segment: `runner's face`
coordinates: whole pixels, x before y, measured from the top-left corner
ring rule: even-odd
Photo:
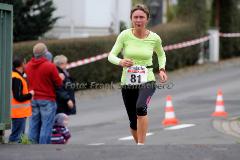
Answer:
[[[141,10],[137,10],[133,12],[131,19],[132,20],[133,28],[138,29],[146,28],[144,27],[146,26],[148,21],[146,13]]]

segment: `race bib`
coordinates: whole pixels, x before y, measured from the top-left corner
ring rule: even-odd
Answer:
[[[129,85],[137,85],[142,84],[147,82],[147,76],[148,72],[147,74],[148,71],[146,67],[144,66],[132,66],[127,68],[126,79],[126,84]]]

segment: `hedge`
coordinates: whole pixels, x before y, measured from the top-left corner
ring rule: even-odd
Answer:
[[[194,24],[178,22],[175,21],[175,22],[167,24],[162,25],[153,29],[161,38],[163,42],[163,46],[167,46],[166,45],[178,43],[191,40],[197,38],[198,38],[202,35],[194,28]],[[200,50],[200,45],[195,45],[197,46],[193,46],[175,50],[169,51],[166,52],[167,61],[166,68],[168,70],[172,70],[180,68],[186,66],[190,65],[194,65],[197,61]],[[154,60],[155,68],[157,68],[156,63],[157,60],[155,55]]]
[[[240,14],[239,3],[240,5],[240,0],[219,0],[220,12],[220,24],[219,28],[220,32],[225,33],[231,33],[240,32],[240,17],[239,19]],[[220,40],[220,58],[223,59],[224,59],[232,57],[240,56],[240,38],[225,38],[221,37]],[[216,9],[216,0],[213,1],[212,14],[211,26],[216,27],[214,21],[215,23]]]
[[[54,56],[62,54],[68,57],[68,61],[70,62],[97,55],[106,52],[108,52],[113,45],[116,38],[115,36],[109,36],[105,37],[96,37],[76,39],[55,40],[41,41],[47,44],[49,50]],[[99,82],[111,82],[113,79],[114,83],[119,77],[121,71],[119,67],[112,65],[106,61],[108,60],[106,59],[100,61],[86,65],[70,69],[70,74],[75,78],[77,82],[90,82],[94,81]],[[32,49],[33,45],[37,43],[37,41],[33,41],[29,42],[15,43],[14,46],[14,54],[20,54],[28,60],[32,57]]]
[[[240,0],[227,0],[229,1],[220,0],[221,11],[220,14],[220,32],[227,33],[231,33],[240,32],[240,17],[239,19],[240,13],[240,9],[238,8],[240,3]],[[221,38],[220,41],[220,56],[223,60],[224,59],[232,57],[240,56],[240,39],[239,37],[237,38]]]
[[[50,51],[55,55],[62,54],[67,56],[70,62],[86,58],[106,52],[110,51],[116,39],[116,36],[108,36],[104,37],[95,37],[76,39],[52,40],[44,41],[47,45]],[[106,58],[97,62],[77,67],[70,70],[70,74],[75,78],[77,82],[82,83],[80,82],[86,83],[95,82],[102,83],[119,82],[121,75],[121,67],[114,65],[110,64]],[[197,38],[201,35],[195,30],[192,24],[183,23],[179,22],[168,23],[151,29],[159,34],[162,39],[164,46],[170,44],[177,43]],[[189,65],[194,65],[198,59],[198,55],[200,50],[200,45],[194,46],[176,50],[166,52],[167,58],[167,70],[172,70]],[[32,47],[38,41],[31,41],[29,42],[14,43],[14,54],[19,54],[23,56],[28,60],[32,57]],[[155,72],[158,67],[156,60],[156,56],[154,56],[154,64]]]

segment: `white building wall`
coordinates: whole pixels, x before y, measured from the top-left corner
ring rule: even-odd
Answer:
[[[52,30],[48,32],[45,36],[49,38],[67,38],[82,37],[95,36],[108,35],[114,33],[118,33],[119,25],[115,25],[121,20],[125,22],[129,26],[130,22],[129,15],[131,7],[131,0],[53,0],[54,3],[57,9],[54,13],[53,17],[61,17],[57,22]]]
[[[87,18],[85,22],[86,26],[97,27],[107,27],[111,24],[109,22],[111,21],[112,17],[112,2],[113,4],[114,0],[102,0],[98,2],[96,1],[98,0],[87,0],[86,3],[86,15],[85,15]]]
[[[127,27],[131,27],[130,14],[130,13],[132,6],[132,1],[130,0],[118,0],[119,2],[119,13],[120,21],[124,21],[122,22],[126,23]]]

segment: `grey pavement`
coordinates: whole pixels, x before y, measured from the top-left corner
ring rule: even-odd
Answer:
[[[0,159],[19,159],[17,160],[26,159],[167,159],[176,160],[174,159],[186,160],[190,159],[197,160],[216,160],[227,159],[232,160],[239,159],[239,153],[240,149],[239,144],[239,121],[232,118],[240,116],[240,110],[239,106],[240,102],[240,88],[239,84],[240,78],[240,58],[229,60],[215,64],[206,64],[182,69],[169,73],[169,81],[175,85],[171,88],[157,89],[151,101],[149,111],[149,130],[150,134],[147,138],[145,146],[136,146],[133,141],[129,137],[128,123],[121,96],[120,89],[100,90],[82,91],[77,93],[78,114],[70,117],[70,123],[69,128],[72,134],[71,138],[68,145],[0,145]],[[185,127],[177,129],[166,128],[161,125],[161,122],[164,118],[164,113],[165,99],[167,95],[171,95],[173,99],[173,105],[175,110],[176,116],[180,121],[180,125],[189,125],[192,127]],[[225,108],[229,115],[229,119],[222,119],[210,117],[213,111],[214,113],[217,93],[218,88],[222,88],[225,104]]]
[[[160,145],[154,146],[150,145],[146,146],[127,146],[123,145],[119,146],[92,146],[70,145],[0,145],[0,159],[3,160],[79,160],[127,160],[136,160],[134,159],[141,160],[239,160],[239,156],[240,148],[238,144],[232,145],[202,145],[197,144],[193,145]]]
[[[234,59],[215,64],[208,64],[182,69],[169,73],[169,80],[175,85],[170,89],[158,89],[152,98],[149,110],[149,132],[154,134],[148,137],[147,137],[146,145],[192,144],[235,144],[239,142],[238,138],[220,131],[214,127],[215,119],[211,115],[215,108],[215,104],[218,88],[222,88],[226,111],[229,113],[229,117],[235,117],[240,115],[239,105],[240,101],[239,83],[240,79],[240,59]],[[120,141],[119,138],[129,137],[127,116],[126,115],[121,97],[121,93],[119,89],[109,91],[95,90],[93,92],[89,91],[88,97],[84,94],[78,94],[78,115],[71,117],[70,128],[74,135],[69,142],[71,144],[82,144],[87,145],[91,144],[106,145],[135,145],[132,140]],[[165,128],[160,124],[164,117],[164,113],[165,99],[166,95],[171,95],[173,99],[173,103],[176,115],[180,120],[180,124],[193,124],[196,126],[177,130],[165,130]]]

